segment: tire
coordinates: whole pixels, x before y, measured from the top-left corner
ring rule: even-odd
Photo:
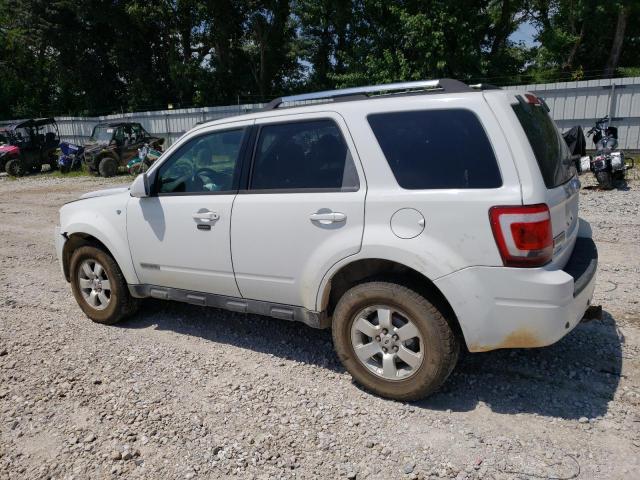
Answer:
[[[596,172],[595,175],[598,183],[603,189],[610,190],[613,188],[613,181],[611,172],[602,171],[600,172]]]
[[[112,157],[105,157],[100,160],[99,164],[98,169],[100,176],[107,177],[111,177],[116,175],[117,171],[117,164],[116,160]]]
[[[23,176],[25,172],[24,167],[20,159],[15,158],[8,161],[5,166],[5,169],[8,174],[15,177]]]
[[[138,305],[138,301],[130,295],[124,276],[113,258],[103,250],[92,246],[83,246],[73,252],[70,263],[70,275],[73,294],[83,312],[94,322],[109,325],[114,324],[136,312]],[[101,266],[103,274],[99,274],[96,280],[100,280],[100,286],[95,288],[95,283],[87,273],[85,266],[93,273],[98,271],[97,265]],[[108,299],[105,303],[100,299],[100,292]],[[91,302],[92,296],[96,302]],[[84,281],[88,279],[89,285]]]
[[[50,167],[50,171],[55,171],[58,167],[58,160],[57,156],[54,155],[50,155],[48,161],[46,162],[49,166]]]
[[[384,397],[401,401],[410,401],[423,398],[434,392],[442,385],[456,365],[460,349],[460,343],[444,316],[429,300],[411,289],[395,283],[373,281],[357,285],[346,292],[337,304],[333,317],[332,332],[335,350],[343,364],[355,381],[371,392]],[[395,345],[389,337],[392,331],[398,333],[405,319],[415,326],[416,335],[404,341],[396,336]],[[370,344],[375,350],[379,347],[388,353],[377,353],[367,360],[377,365],[369,367],[357,357],[356,350]],[[368,337],[356,329],[362,316],[370,319],[369,324],[375,327],[376,336],[370,336],[370,342],[356,345],[362,338]],[[392,330],[383,335],[380,318],[386,309],[395,312],[390,315]],[[397,369],[397,377],[384,378],[382,358],[392,357],[390,373]],[[411,347],[413,355],[411,361],[415,367],[401,361],[400,354],[391,353],[392,348],[396,350],[405,348],[402,356],[406,358],[406,351]],[[400,368],[407,368],[411,371],[402,372]],[[366,316],[373,309],[372,317]],[[378,374],[372,371],[377,368]]]

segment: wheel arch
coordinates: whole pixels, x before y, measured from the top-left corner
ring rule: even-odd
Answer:
[[[442,313],[449,323],[452,329],[459,337],[463,339],[463,334],[457,317],[451,305],[439,288],[427,276],[415,269],[397,261],[379,258],[366,258],[353,261],[342,266],[335,272],[321,289],[319,298],[320,304],[320,311],[326,311],[329,317],[333,314],[333,310],[344,293],[355,285],[371,280],[385,280],[400,284],[412,289],[422,295],[434,304]]]
[[[122,272],[128,283],[137,283],[137,277],[131,265],[126,260],[121,258],[118,254],[114,254],[115,248],[109,246],[107,242],[102,240],[96,235],[82,231],[76,231],[72,233],[64,233],[66,239],[62,251],[62,266],[64,275],[66,280],[70,282],[70,267],[71,257],[74,251],[83,246],[93,246],[102,250],[112,257]]]
[[[94,236],[86,233],[77,232],[66,236],[67,239],[64,245],[62,253],[63,272],[67,281],[70,281],[70,263],[73,252],[79,248],[85,246],[93,246],[102,250],[103,250],[115,259],[112,253],[106,245]]]

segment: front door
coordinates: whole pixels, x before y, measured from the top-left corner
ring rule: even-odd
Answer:
[[[248,188],[240,191],[234,203],[231,234],[234,270],[240,291],[245,298],[305,307],[315,311],[317,288],[324,274],[338,261],[360,250],[364,224],[364,210],[366,186],[345,122],[338,114],[325,112],[317,114],[281,116],[256,120],[257,136]]]
[[[151,197],[130,199],[127,210],[127,229],[130,248],[137,275],[143,284],[162,286],[239,297],[231,263],[230,228],[232,204],[237,191],[241,154],[250,122],[243,122],[203,132],[197,132],[186,138],[149,174],[153,191]]]

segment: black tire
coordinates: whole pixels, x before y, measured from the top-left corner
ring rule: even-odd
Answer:
[[[25,172],[24,166],[19,158],[15,158],[8,161],[5,166],[5,169],[8,174],[15,177],[23,176]]]
[[[49,165],[50,171],[54,171],[57,170],[58,166],[58,157],[54,154],[53,154],[49,156],[47,163]]]
[[[110,255],[101,249],[91,246],[83,246],[73,252],[70,262],[70,275],[73,294],[83,312],[93,321],[97,323],[111,325],[135,313],[138,307],[138,300],[130,295],[125,278],[115,261]],[[97,261],[102,265],[110,282],[110,297],[106,308],[100,310],[95,308],[84,299],[79,282],[79,274],[84,260]]]
[[[442,385],[456,365],[460,349],[459,340],[443,315],[431,302],[417,292],[399,284],[377,281],[371,281],[356,286],[347,291],[339,301],[333,315],[332,335],[335,349],[340,359],[355,381],[371,392],[384,397],[401,401],[410,401],[423,398],[434,392]],[[351,338],[351,328],[358,314],[364,309],[377,305],[386,305],[406,313],[412,320],[424,342],[422,361],[413,374],[406,379],[388,380],[371,372],[357,357]]]
[[[623,181],[625,178],[626,174],[626,170],[618,170],[613,173],[613,179],[619,181]]]
[[[112,157],[105,157],[100,160],[99,164],[98,169],[100,176],[107,177],[111,177],[116,175],[118,166],[116,160]]]
[[[603,189],[607,190],[611,190],[613,187],[613,181],[611,172],[602,171],[595,173],[596,179],[598,183]]]

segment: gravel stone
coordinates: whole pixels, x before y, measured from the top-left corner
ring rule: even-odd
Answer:
[[[403,473],[409,475],[407,474],[411,474],[414,470],[415,466],[415,463],[408,463],[404,465],[403,469]]]
[[[632,478],[640,465],[640,377],[640,182],[633,177],[626,187],[607,192],[596,189],[589,173],[581,177],[581,217],[590,222],[599,251],[599,270],[593,304],[604,306],[604,321],[583,322],[557,344],[541,349],[486,352],[461,356],[459,364],[441,390],[426,400],[405,405],[370,395],[352,383],[333,352],[330,331],[320,331],[287,321],[157,300],[144,300],[137,315],[119,325],[107,326],[91,323],[78,307],[57,263],[52,234],[60,206],[89,191],[131,182],[129,176],[57,178],[45,173],[13,180],[0,175],[0,478],[119,478],[136,479],[181,478],[313,479],[318,478],[456,478],[460,479],[573,478],[590,478],[607,479]]]

